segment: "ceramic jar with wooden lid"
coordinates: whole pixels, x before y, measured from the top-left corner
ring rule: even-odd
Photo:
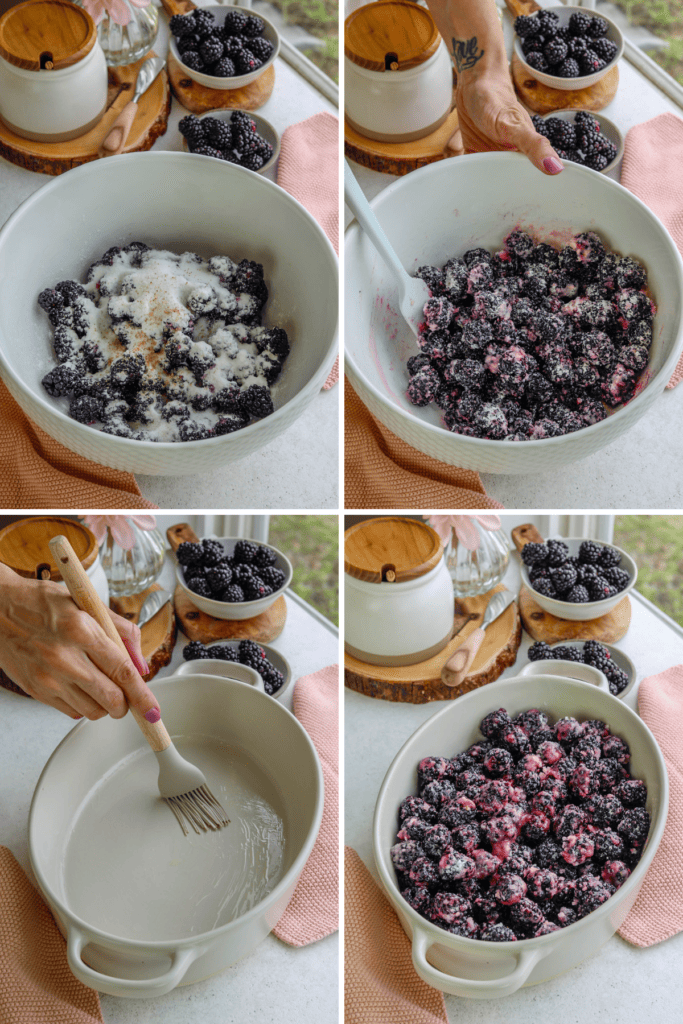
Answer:
[[[10,9],[0,18],[0,117],[10,130],[21,137],[44,142],[61,142],[83,135],[96,125],[106,109],[108,88],[107,66],[92,18],[86,11],[67,0],[29,0]]]
[[[49,545],[50,539],[61,534],[67,537],[100,597],[108,608],[109,592],[108,583],[99,556],[97,540],[90,530],[81,523],[64,517],[52,516],[36,516],[10,523],[0,531],[0,561],[24,578],[36,578],[36,568],[41,564],[48,564],[50,568],[50,579],[55,582],[63,582]]]
[[[428,11],[411,0],[378,0],[353,12],[345,21],[345,115],[352,128],[366,137],[383,142],[409,142],[431,134],[445,121],[452,107],[452,64],[446,47]]]
[[[367,664],[384,665],[411,665],[432,657],[446,646],[451,638],[454,624],[454,600],[451,580],[444,561],[441,541],[433,529],[423,522],[401,517],[378,517],[350,527],[345,534],[345,650],[352,656]]]

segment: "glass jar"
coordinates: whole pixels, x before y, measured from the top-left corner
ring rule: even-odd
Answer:
[[[147,54],[153,46],[157,35],[159,19],[158,9],[152,0],[147,7],[140,8],[126,0],[122,0],[126,5],[130,13],[130,19],[126,25],[116,24],[106,11],[97,26],[98,41],[105,55],[107,65],[111,67],[134,63]],[[80,0],[71,0],[79,6],[88,7]]]
[[[459,542],[453,532],[444,553],[445,560],[453,583],[453,590],[456,597],[476,596],[487,592],[502,581],[509,563],[509,543],[506,533],[501,529],[491,531],[484,529],[476,519],[471,520],[479,538],[479,547],[473,552]]]
[[[135,536],[135,542],[130,550],[122,549],[114,539],[109,529],[100,549],[101,561],[109,586],[111,596],[130,596],[141,592],[154,583],[162,571],[165,555],[165,543],[162,533],[157,529],[143,530],[130,518],[128,522]]]

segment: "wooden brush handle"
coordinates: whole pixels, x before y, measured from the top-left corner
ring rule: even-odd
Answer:
[[[460,685],[465,678],[484,639],[485,633],[483,629],[479,628],[474,630],[448,660],[442,669],[441,678],[445,685],[452,687]]]
[[[97,593],[91,581],[66,537],[59,535],[49,541],[50,548],[55,558],[61,576],[72,598],[79,608],[87,613],[97,622],[107,635],[119,648],[126,657],[130,657],[122,640],[114,625],[108,610]],[[131,713],[150,746],[156,752],[163,751],[171,745],[171,739],[162,721],[151,723],[147,721],[142,713],[130,706]]]

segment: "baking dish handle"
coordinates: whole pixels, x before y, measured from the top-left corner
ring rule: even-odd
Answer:
[[[542,950],[524,950],[518,953],[516,949],[510,949],[510,953],[517,958],[517,965],[511,973],[501,978],[486,980],[477,980],[461,978],[440,971],[427,961],[426,955],[434,940],[418,926],[413,925],[412,956],[413,965],[420,978],[427,984],[448,994],[464,997],[477,998],[493,998],[511,995],[519,989],[527,980],[533,968],[544,954]]]
[[[100,992],[119,997],[134,997],[141,998],[163,996],[180,984],[191,963],[205,952],[205,948],[188,948],[175,951],[172,955],[172,964],[169,970],[162,975],[140,980],[125,979],[103,974],[86,965],[81,958],[82,950],[89,944],[89,939],[78,929],[70,925],[68,929],[67,948],[67,957],[70,969],[77,979],[87,986]]]
[[[578,662],[548,659],[528,663],[519,674],[523,676],[544,675],[552,675],[592,683],[598,687],[609,692],[609,684],[605,675],[599,670],[593,666]]]
[[[240,666],[240,668],[247,667],[250,677],[252,672],[256,678],[242,679],[236,679],[231,667],[234,663],[223,663],[211,660],[211,670],[196,669],[197,661],[192,661],[186,662],[175,670],[174,675],[190,675],[199,671],[200,674],[210,676],[226,679],[251,685],[262,692],[266,692],[262,677],[256,670],[249,671],[249,666]]]

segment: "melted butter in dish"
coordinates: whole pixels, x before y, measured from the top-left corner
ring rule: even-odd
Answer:
[[[152,753],[142,749],[118,763],[85,798],[67,841],[62,862],[62,877],[65,899],[71,911],[94,927],[119,937],[147,941],[177,939],[209,932],[245,914],[271,892],[287,870],[286,825],[281,797],[275,782],[242,751],[207,739],[174,740],[181,754],[205,773],[212,791],[227,812],[231,824],[219,831],[184,837],[170,809],[157,793],[157,763]]]

